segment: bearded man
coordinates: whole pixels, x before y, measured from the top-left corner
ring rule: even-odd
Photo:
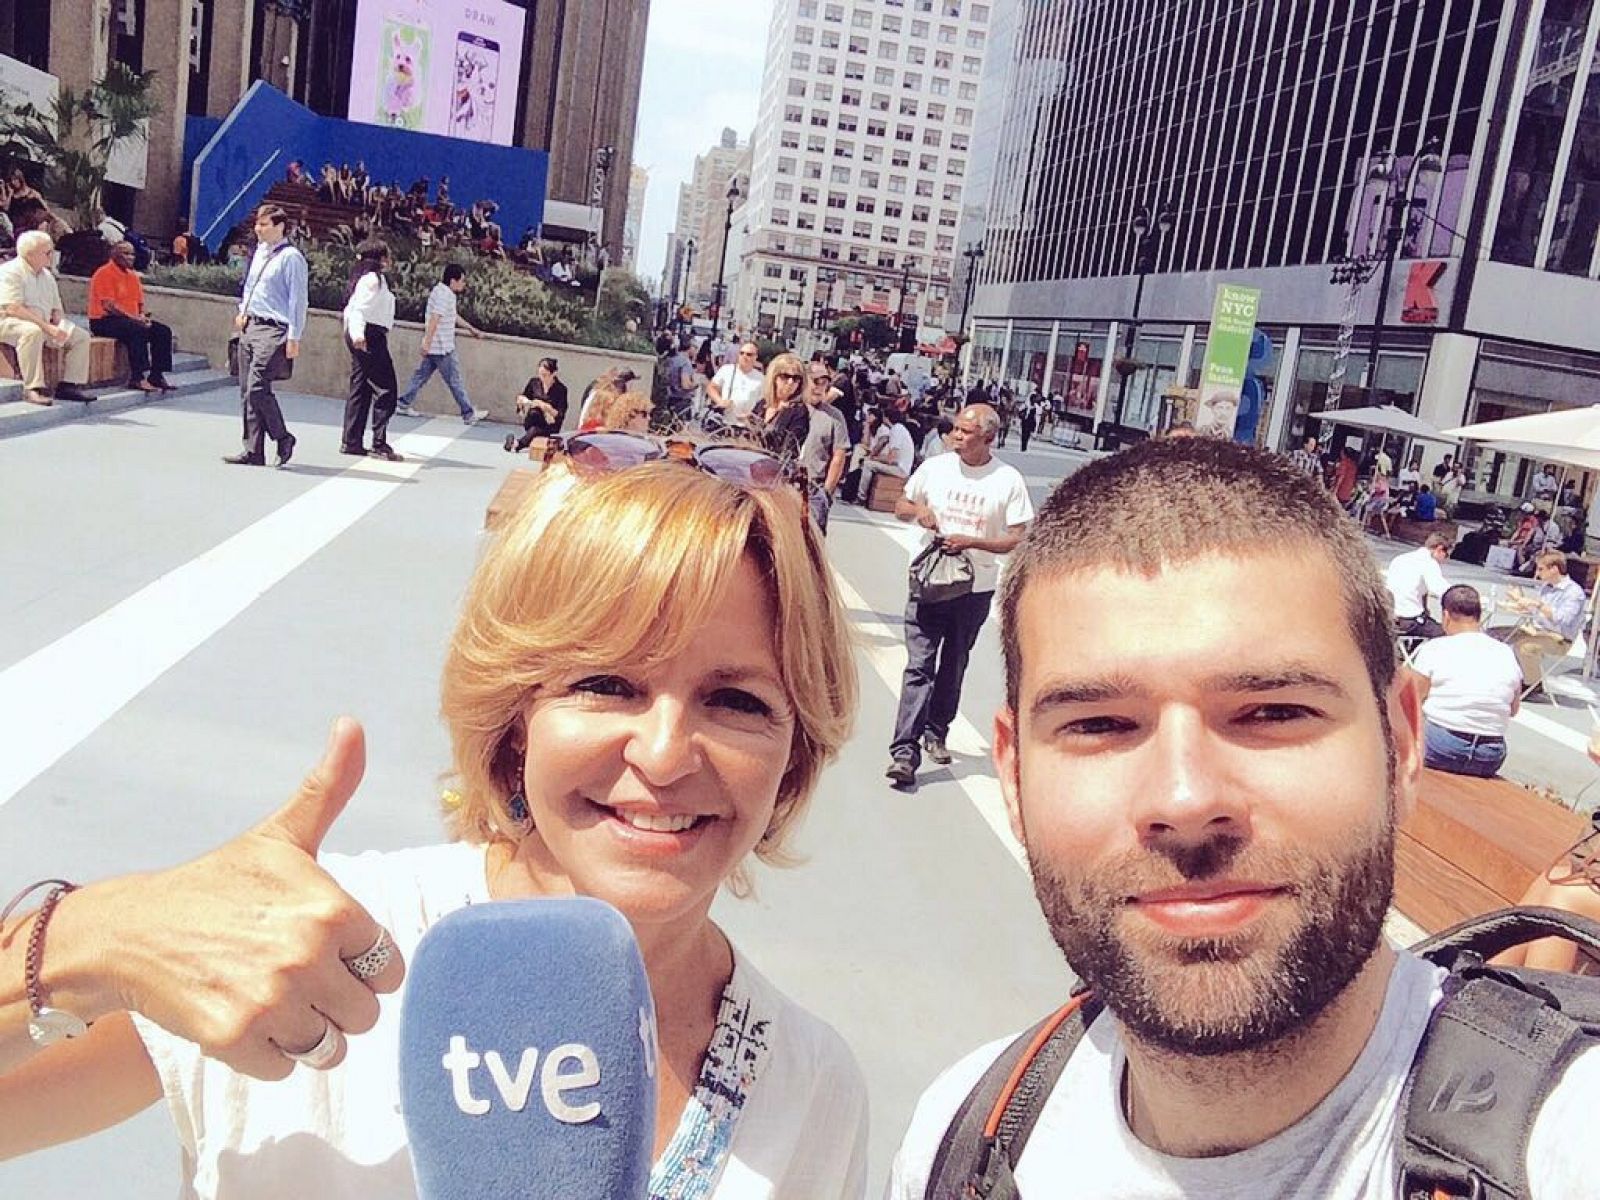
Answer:
[[[1423,759],[1417,677],[1397,670],[1389,594],[1356,526],[1323,488],[1284,459],[1218,439],[1159,439],[1089,465],[1056,489],[1012,560],[1000,594],[1007,697],[995,723],[994,756],[1014,831],[1026,848],[1040,907],[1068,963],[1104,1007],[1071,1052],[1015,1165],[1016,1191],[1024,1197],[1369,1199],[1394,1197],[1403,1087],[1441,993],[1445,972],[1383,937],[1393,887],[1395,828],[1414,805]],[[1600,1050],[1580,1050],[1537,1111],[1526,1146],[1526,1193],[1539,1200],[1594,1194],[1598,1163],[1589,1128],[1600,1097]],[[895,1163],[890,1198],[923,1198],[941,1139],[963,1099],[1010,1038],[969,1055],[924,1093]]]

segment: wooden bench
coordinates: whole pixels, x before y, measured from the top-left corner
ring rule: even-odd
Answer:
[[[875,473],[872,477],[865,505],[872,511],[894,513],[896,501],[901,498],[906,482],[904,478],[879,473]]]
[[[1395,905],[1402,914],[1431,934],[1467,918],[1518,903],[1530,884],[1591,828],[1588,819],[1505,779],[1483,779],[1424,769],[1416,810],[1397,833]]]
[[[493,496],[486,511],[484,525],[485,531],[494,531],[504,524],[521,504],[527,492],[539,475],[539,471],[519,468],[511,471]]]
[[[92,336],[90,340],[90,359],[86,386],[91,387],[126,379],[131,371],[125,346],[114,339]],[[61,381],[64,358],[61,348],[46,346],[43,358],[46,387],[54,389]],[[0,379],[20,380],[22,376],[16,348],[6,343],[0,343]]]

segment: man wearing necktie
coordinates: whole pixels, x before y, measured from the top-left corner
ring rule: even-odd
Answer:
[[[258,243],[247,273],[235,325],[239,333],[238,363],[244,435],[243,451],[223,460],[236,465],[265,465],[265,438],[269,436],[275,441],[278,467],[289,463],[297,439],[288,431],[272,386],[274,379],[286,377],[288,363],[298,356],[308,308],[308,268],[304,256],[286,240],[287,218],[282,207],[266,203],[257,210],[254,227]]]

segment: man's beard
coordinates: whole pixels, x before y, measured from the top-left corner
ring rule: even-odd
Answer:
[[[1197,846],[1143,849],[1120,857],[1085,876],[1069,881],[1028,850],[1036,895],[1054,937],[1071,967],[1137,1038],[1154,1047],[1189,1056],[1225,1055],[1263,1048],[1303,1028],[1339,996],[1370,959],[1379,941],[1393,889],[1394,794],[1391,782],[1384,818],[1375,829],[1351,831],[1359,840],[1349,852],[1322,854],[1299,848],[1265,848],[1225,835]],[[1238,934],[1194,939],[1166,933],[1130,911],[1129,896],[1229,877],[1289,885],[1287,893],[1268,901],[1269,911]]]

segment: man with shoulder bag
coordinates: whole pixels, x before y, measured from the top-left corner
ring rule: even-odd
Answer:
[[[912,565],[905,622],[908,655],[886,775],[898,787],[913,788],[923,752],[939,766],[951,762],[945,742],[956,714],[968,658],[988,612],[999,577],[998,559],[1016,547],[1033,513],[1025,482],[1016,469],[995,459],[991,450],[1000,420],[988,405],[972,405],[960,411],[950,436],[953,452],[929,459],[910,476],[894,512],[901,521],[915,521],[929,532],[929,539]]]
[[[258,243],[246,274],[243,293],[234,324],[238,334],[233,356],[239,381],[243,424],[243,448],[239,454],[224,457],[224,461],[236,465],[265,465],[265,439],[270,436],[276,445],[278,468],[288,466],[297,440],[288,430],[271,384],[289,378],[300,348],[308,312],[308,268],[304,255],[287,240],[287,214],[278,204],[263,204],[256,212],[254,227]]]

